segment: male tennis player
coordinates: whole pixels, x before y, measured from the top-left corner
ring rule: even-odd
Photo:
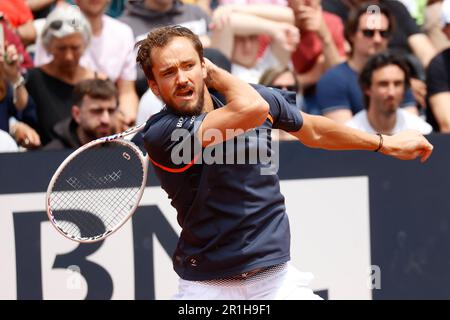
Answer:
[[[288,219],[277,176],[260,174],[264,163],[248,161],[244,164],[210,164],[199,160],[206,150],[221,144],[225,145],[226,153],[242,146],[228,148],[228,142],[238,140],[226,134],[227,129],[248,130],[247,134],[258,139],[268,139],[264,134],[258,135],[253,133],[274,128],[288,131],[307,146],[335,150],[347,150],[352,149],[378,151],[401,159],[413,159],[420,157],[423,162],[431,155],[433,147],[419,132],[409,131],[393,136],[372,135],[343,126],[323,117],[304,114],[280,91],[260,86],[252,86],[242,81],[203,58],[202,46],[197,36],[183,26],[157,28],[138,44],[138,61],[145,73],[151,90],[167,104],[163,110],[150,118],[144,136],[145,145],[162,186],[167,193],[178,213],[178,221],[182,229],[179,241],[173,256],[174,269],[180,277],[179,291],[174,298],[181,299],[319,299],[309,287],[310,274],[297,271],[290,263],[290,235]],[[258,144],[250,137],[243,145],[248,152]],[[188,154],[189,161],[174,161],[180,150]],[[210,92],[213,88],[227,98],[225,104]],[[195,151],[195,143],[201,145],[200,154]],[[182,139],[176,130],[184,132]]]

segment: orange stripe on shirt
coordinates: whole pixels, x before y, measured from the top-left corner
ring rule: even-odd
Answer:
[[[199,158],[199,154],[197,155],[196,155],[192,161],[185,166],[181,168],[175,169],[169,168],[163,165],[158,163],[155,161],[149,156],[148,157],[152,164],[161,169],[168,172],[173,173],[180,173],[184,172],[190,168],[197,160]]]
[[[269,114],[268,114],[267,118],[273,125],[274,120],[273,122],[273,117]]]

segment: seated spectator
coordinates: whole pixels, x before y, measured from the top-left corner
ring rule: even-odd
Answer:
[[[396,134],[402,131],[411,129],[420,131],[423,134],[428,134],[432,131],[432,127],[418,116],[402,110],[399,106],[405,95],[405,90],[409,85],[409,68],[405,60],[394,54],[388,52],[384,52],[371,57],[363,69],[360,76],[360,81],[361,89],[364,93],[366,110],[360,111],[350,120],[346,124],[351,127],[370,133],[379,133],[387,135],[391,135]]]
[[[409,13],[406,7],[399,0],[374,0],[370,1],[364,0],[357,0],[353,1],[343,0],[322,0],[322,5],[324,10],[338,15],[342,20],[345,25],[350,11],[365,2],[375,5],[382,5],[389,10],[396,25],[396,27],[389,42],[389,49],[399,51],[403,53],[413,54],[420,61],[421,67],[426,68],[431,59],[437,53],[428,37],[422,33],[414,20]],[[416,72],[423,72],[423,70],[416,70]]]
[[[427,119],[433,126],[434,130],[444,133],[450,133],[450,48],[447,48],[436,56],[432,60],[427,70],[427,83],[429,106],[427,109]],[[442,7],[442,23],[443,31],[450,41],[450,0],[444,0]]]
[[[25,0],[10,0],[6,1],[0,1],[0,10],[3,14],[5,19],[9,22],[23,43],[27,45],[35,42],[36,38],[36,31],[33,24],[33,15]]]
[[[105,10],[109,3],[109,0],[101,0],[97,1],[87,0],[74,0],[89,22],[92,30],[92,37],[89,45],[84,52],[80,60],[80,65],[103,74],[116,84],[119,92],[119,107],[121,112],[124,116],[122,126],[123,130],[135,124],[138,105],[138,97],[136,93],[134,83],[136,79],[136,66],[134,50],[134,41],[133,32],[129,26],[104,14]],[[51,61],[51,56],[46,52],[42,46],[42,41],[38,41],[36,48],[36,53],[34,61],[36,66],[42,65]]]
[[[345,29],[345,36],[351,47],[351,54],[349,60],[332,68],[323,75],[317,85],[316,95],[319,108],[323,115],[338,122],[344,123],[353,117],[352,116],[364,108],[363,98],[363,94],[358,84],[358,76],[364,66],[370,57],[377,53],[384,51],[387,47],[389,37],[393,30],[393,21],[390,12],[384,6],[380,6],[380,14],[367,13],[369,5],[363,4],[351,13],[347,22]],[[417,114],[417,108],[412,93],[408,90],[404,100],[400,105]],[[377,25],[368,22],[375,17],[378,21]]]
[[[47,18],[42,34],[42,41],[45,49],[54,57],[48,64],[29,70],[26,88],[36,104],[38,120],[37,128],[43,144],[48,143],[52,137],[52,129],[57,122],[70,116],[73,101],[72,94],[75,85],[82,80],[95,78],[97,74],[93,71],[81,66],[79,61],[91,38],[91,29],[89,23],[80,11],[71,6],[58,6]]]
[[[262,18],[258,13],[251,12],[247,6],[244,5],[220,6],[214,11],[212,25],[211,47],[217,48],[232,61],[232,73],[248,83],[258,83],[259,79],[264,71],[271,67],[279,65],[287,65],[290,61],[290,56],[292,52],[296,47],[299,41],[299,33],[297,28],[291,23],[282,21],[284,17],[282,17],[276,13],[282,10],[286,11],[290,9],[284,7],[271,10],[272,6],[262,6],[258,8],[261,12],[266,8],[268,9]]]
[[[302,108],[302,99],[298,82],[294,72],[287,67],[280,67],[274,68],[267,69],[261,77],[259,83],[266,86],[285,91],[290,91],[296,93],[296,102],[300,112]],[[276,139],[283,140],[295,140],[295,137],[286,132],[282,130],[272,129],[272,137]]]
[[[292,61],[302,87],[306,88],[315,85],[323,73],[329,68],[344,61],[345,57],[343,25],[339,18],[333,14],[322,11],[320,0],[288,0],[289,6],[293,10],[295,17],[295,25],[299,28],[301,40],[296,50],[292,56]]]
[[[450,47],[450,40],[446,36],[442,30],[441,21],[442,4],[442,0],[428,0],[426,4],[425,15],[425,20],[423,25],[421,29],[429,38],[436,50],[436,52],[440,52],[445,49]]]
[[[133,31],[136,42],[145,38],[148,32],[157,27],[172,25],[181,25],[188,28],[200,37],[204,46],[209,46],[210,39],[207,33],[210,20],[209,15],[196,5],[184,4],[179,0],[166,0],[162,1],[154,0],[134,0],[126,2],[126,7],[124,12],[120,19],[123,22],[129,25]],[[147,81],[144,74],[139,67],[137,75],[136,88],[139,98],[147,91],[148,87]]]
[[[35,130],[28,125],[22,122],[18,122],[17,120],[25,121],[31,124],[36,124],[35,106],[25,87],[25,82],[20,69],[19,55],[14,45],[8,45],[6,49],[0,48],[0,129],[13,135],[17,143],[26,148],[35,148],[40,146],[40,140]]]
[[[261,77],[259,81],[259,85],[260,84],[282,90],[291,91],[296,93],[297,97],[297,106],[302,110],[302,104],[301,89],[298,81],[293,71],[287,67],[274,67],[266,70]]]
[[[125,2],[128,0],[108,0],[108,5],[106,10],[106,14],[111,17],[116,18],[120,17],[122,14],[125,8]],[[64,0],[69,3],[74,4],[76,0]],[[38,0],[41,1],[52,1],[50,0]]]
[[[115,120],[118,108],[118,93],[114,85],[110,80],[93,79],[84,80],[77,84],[74,89],[74,104],[71,110],[71,117],[58,122],[54,127],[54,139],[43,148],[49,150],[69,148],[77,148],[87,143],[96,139],[116,133]]]
[[[292,56],[292,61],[300,83],[302,87],[305,107],[305,112],[312,114],[319,114],[316,96],[316,85],[321,76],[330,68],[346,59],[345,54],[345,44],[343,32],[343,25],[339,18],[333,14],[322,11],[321,0],[289,0],[288,2],[294,13],[295,17],[295,25],[299,28],[301,41]]]

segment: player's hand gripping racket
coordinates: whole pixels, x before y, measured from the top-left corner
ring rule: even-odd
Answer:
[[[67,157],[55,172],[48,186],[46,197],[47,212],[49,219],[59,232],[69,239],[80,242],[94,242],[104,239],[122,226],[131,216],[135,211],[142,196],[146,184],[148,163],[148,159],[135,144],[122,138],[128,135],[138,132],[145,127],[145,123],[117,134],[95,140],[79,148]]]

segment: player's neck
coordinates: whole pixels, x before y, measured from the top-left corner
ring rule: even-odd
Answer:
[[[204,105],[202,111],[202,112],[206,112],[206,113],[211,111],[214,110],[214,107],[212,98],[208,90],[205,85],[204,96]]]

